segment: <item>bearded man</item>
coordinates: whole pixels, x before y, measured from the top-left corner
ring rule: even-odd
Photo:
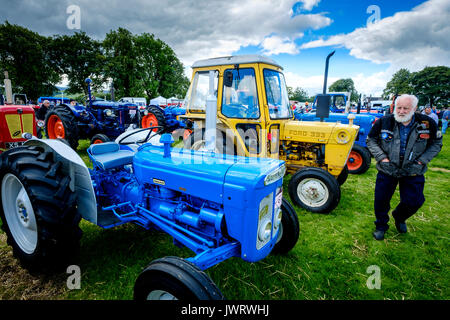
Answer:
[[[394,113],[378,119],[373,126],[367,138],[367,146],[377,162],[378,175],[376,180],[374,209],[376,218],[375,224],[376,228],[373,235],[376,240],[383,240],[385,233],[388,229],[390,202],[398,184],[399,185],[400,197],[400,202],[392,213],[398,233],[407,233],[406,220],[418,211],[425,201],[423,192],[425,181],[424,173],[427,169],[427,165],[440,151],[442,147],[442,136],[434,120],[428,116],[416,112],[418,100],[414,95],[401,95],[396,99]]]

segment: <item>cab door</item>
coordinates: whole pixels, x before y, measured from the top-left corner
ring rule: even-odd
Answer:
[[[263,157],[267,157],[266,138],[266,128],[263,111],[261,107],[261,92],[258,87],[257,77],[258,73],[256,64],[242,64],[242,65],[228,66],[224,67],[221,71],[221,96],[218,97],[218,116],[227,129],[231,130],[235,141],[237,154],[248,156]]]

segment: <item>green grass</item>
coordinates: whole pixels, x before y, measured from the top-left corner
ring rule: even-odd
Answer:
[[[426,174],[425,204],[408,222],[409,233],[399,235],[392,223],[384,241],[375,241],[372,236],[374,225],[373,201],[376,170],[373,162],[368,172],[363,175],[351,175],[342,187],[342,197],[338,208],[328,215],[314,214],[296,207],[301,228],[300,237],[294,249],[287,255],[271,255],[258,263],[247,263],[234,257],[206,271],[228,299],[414,299],[450,299],[449,256],[448,252],[450,236],[448,218],[450,182],[450,135],[444,136],[444,147],[438,157],[431,162],[430,169]],[[80,290],[68,290],[65,286],[66,274],[48,278],[29,275],[17,264],[4,240],[4,234],[0,234],[0,298],[7,299],[27,298],[66,299],[132,299],[134,280],[151,260],[170,255],[185,257],[193,256],[191,251],[174,246],[170,237],[163,233],[146,231],[134,225],[126,225],[106,231],[83,220],[81,226],[84,233],[81,244],[80,264],[82,275]],[[366,269],[372,265],[379,266],[381,273],[381,289],[368,289],[366,282],[369,276]],[[80,154],[87,163],[86,148],[89,142],[83,141],[78,149]],[[399,199],[398,190],[392,199],[392,208],[397,205]],[[288,197],[287,187],[289,176],[284,181],[284,193]],[[8,278],[2,277],[2,273],[8,274]]]

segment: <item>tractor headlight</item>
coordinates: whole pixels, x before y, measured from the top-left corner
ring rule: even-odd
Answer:
[[[260,227],[258,231],[258,237],[261,242],[265,242],[270,239],[271,232],[272,226],[272,222],[269,220],[264,220],[260,225]]]
[[[41,128],[44,127],[44,123],[45,125],[44,121],[40,120],[37,121],[37,126]]]
[[[279,180],[280,179],[285,175],[286,170],[286,166],[284,164],[278,168],[271,173],[266,176],[264,180],[264,185],[268,185]]]
[[[147,116],[149,114],[148,110],[144,110],[143,113],[144,116]]]
[[[258,250],[265,246],[270,240],[272,229],[272,225],[273,203],[274,197],[273,192],[262,199],[259,205],[258,219],[258,223],[256,241],[256,246],[257,250]]]
[[[107,117],[111,117],[113,114],[112,110],[108,109],[107,108],[104,112]]]
[[[274,222],[274,230],[277,230],[281,224],[282,216],[282,211],[279,207],[275,215]]]
[[[340,144],[344,144],[348,143],[350,139],[350,135],[347,130],[339,130],[337,133],[336,137],[336,141]]]

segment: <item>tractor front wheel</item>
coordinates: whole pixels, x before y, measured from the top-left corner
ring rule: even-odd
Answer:
[[[292,177],[288,186],[289,193],[292,201],[297,205],[309,211],[317,213],[328,213],[335,209],[340,200],[341,193],[338,181],[328,172],[319,168],[307,168],[297,171]]]
[[[166,257],[152,261],[148,266],[139,276],[135,282],[134,291],[134,300],[224,300],[223,295],[207,274],[192,263],[179,257]]]
[[[295,210],[289,202],[283,197],[281,207],[281,214],[282,212],[281,222],[279,228],[277,241],[271,253],[284,254],[288,252],[293,249],[297,242],[299,237],[299,223],[297,214]]]
[[[96,144],[108,142],[110,141],[109,137],[104,134],[95,134],[90,141],[90,144]]]

